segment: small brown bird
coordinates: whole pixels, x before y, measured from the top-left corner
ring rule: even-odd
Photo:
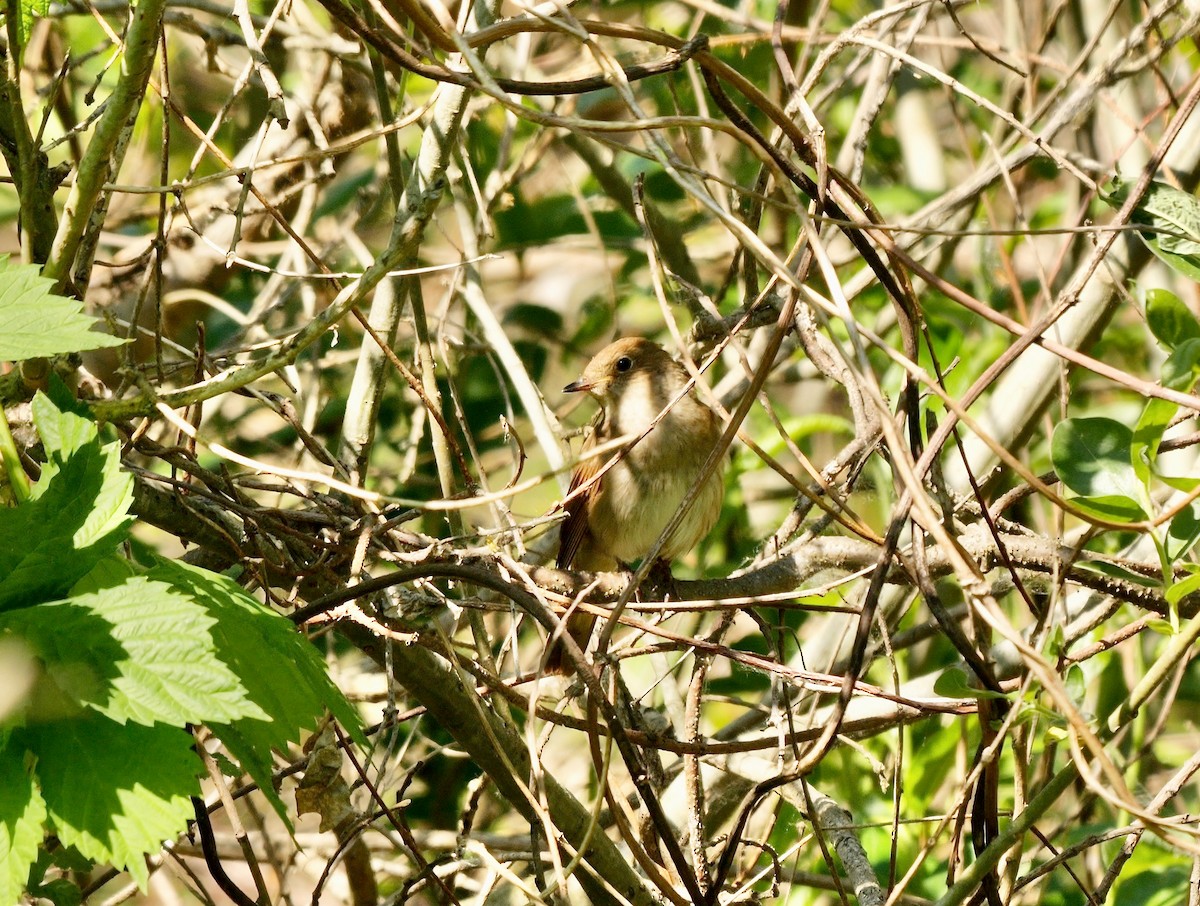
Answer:
[[[566,503],[567,518],[563,524],[557,566],[592,571],[614,570],[645,555],[672,519],[722,434],[716,413],[689,392],[680,398],[649,433],[624,451],[619,461],[585,492]],[[688,382],[688,372],[659,345],[639,337],[621,338],[599,352],[588,364],[579,379],[564,388],[564,392],[588,391],[602,404],[582,452],[625,435],[640,436]],[[720,514],[724,488],[724,460],[707,479],[683,520],[661,548],[658,557],[667,562],[694,547],[709,532]],[[584,459],[573,471],[570,491],[586,485],[615,453]],[[587,647],[595,617],[577,612],[568,619],[566,630],[583,649]],[[548,654],[547,672],[564,674],[568,669],[563,648],[556,644]]]

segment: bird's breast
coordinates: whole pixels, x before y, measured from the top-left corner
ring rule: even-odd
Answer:
[[[686,496],[720,435],[711,412],[693,400],[684,400],[691,406],[678,406],[604,475],[590,514],[589,527],[595,543],[607,553],[626,564],[643,557],[665,529]],[[706,535],[719,516],[723,494],[723,467],[719,467],[707,480],[693,504],[659,554],[668,561],[692,548]],[[620,427],[631,433],[630,419],[622,418]]]

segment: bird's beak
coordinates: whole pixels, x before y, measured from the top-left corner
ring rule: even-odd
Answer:
[[[566,385],[563,389],[563,393],[573,393],[591,390],[595,385],[595,383],[587,380],[581,377],[581,378]]]

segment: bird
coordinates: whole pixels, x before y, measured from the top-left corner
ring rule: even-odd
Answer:
[[[578,379],[564,387],[564,393],[587,392],[601,404],[571,478],[556,564],[560,568],[612,572],[644,557],[673,518],[719,440],[723,431],[718,414],[690,389],[671,404],[688,383],[688,371],[659,344],[640,337],[626,337],[609,344],[591,359]],[[720,515],[724,494],[724,463],[725,456],[707,477],[684,518],[658,551],[658,558],[667,563],[695,546],[708,534]],[[578,612],[569,615],[565,629],[582,649],[586,649],[596,617]],[[554,642],[547,653],[546,673],[567,674],[570,668],[563,646]],[[632,446],[608,455],[585,456],[593,448],[623,436],[641,437]],[[592,481],[614,455],[620,458],[596,482]]]

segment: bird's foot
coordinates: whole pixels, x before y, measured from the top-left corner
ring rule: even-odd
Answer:
[[[644,590],[659,601],[679,600],[670,564],[667,560],[659,559],[653,563],[642,586]]]

